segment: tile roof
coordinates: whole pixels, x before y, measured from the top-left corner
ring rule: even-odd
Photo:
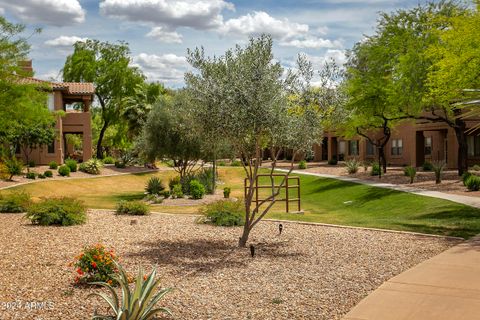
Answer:
[[[95,89],[93,83],[69,82],[52,82],[38,79],[31,77],[22,77],[19,81],[20,83],[31,84],[47,85],[53,89],[65,90],[69,94],[95,94]]]

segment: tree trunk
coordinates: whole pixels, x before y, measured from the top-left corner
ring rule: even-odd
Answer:
[[[108,127],[108,123],[109,122],[105,121],[101,129],[97,143],[97,158],[99,159],[103,159],[103,153],[102,144],[103,140],[106,130]]]
[[[241,237],[239,239],[239,247],[246,247],[246,244],[248,240],[250,231],[251,231],[250,227],[246,224],[244,226],[243,232]]]
[[[455,133],[457,139],[458,147],[458,155],[457,159],[458,163],[457,165],[458,171],[458,176],[462,176],[464,172],[468,171],[468,164],[467,160],[468,154],[468,149],[466,135],[465,133],[466,129],[466,124],[464,120],[457,118],[455,121],[456,126],[454,127]]]

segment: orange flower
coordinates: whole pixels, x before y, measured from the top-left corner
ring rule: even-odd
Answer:
[[[76,276],[75,279],[75,283],[78,283],[80,281],[80,277],[78,276]]]
[[[147,279],[147,275],[144,275],[143,278],[144,281],[148,280]]]
[[[77,272],[79,275],[83,275],[85,273],[80,269],[82,268],[78,268],[77,271]]]
[[[96,262],[92,262],[91,264],[94,269],[98,268],[97,267],[97,266]]]
[[[112,284],[112,280],[108,280],[107,283],[111,285]]]

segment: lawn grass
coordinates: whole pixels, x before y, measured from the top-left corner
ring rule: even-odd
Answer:
[[[344,225],[380,228],[453,236],[468,238],[480,233],[480,209],[474,208],[444,200],[358,184],[336,180],[305,175],[301,175],[301,193],[303,214],[284,212],[285,203],[277,203],[266,218],[328,223]],[[88,179],[44,181],[14,188],[27,191],[36,198],[54,196],[72,196],[84,201],[89,208],[114,209],[118,200],[131,200],[143,198],[144,187],[148,178],[154,175],[159,176],[167,186],[168,179],[175,174],[171,170],[162,172],[126,175]],[[223,183],[218,186],[219,190],[225,187],[232,188],[232,197],[243,197],[243,168],[219,167],[219,175]],[[152,206],[152,210],[171,213],[196,213],[201,206]]]

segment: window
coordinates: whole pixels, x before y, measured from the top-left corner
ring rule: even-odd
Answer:
[[[50,154],[51,154],[55,153],[55,140],[53,140],[51,144],[48,145],[48,151],[46,151]]]
[[[403,147],[403,143],[402,139],[393,139],[392,141],[391,154],[394,156],[398,156],[402,155]]]
[[[338,160],[343,162],[346,151],[346,141],[339,141],[338,148]]]
[[[350,140],[349,143],[349,155],[354,156],[358,156],[359,154],[359,141],[357,140]]]
[[[471,156],[480,157],[480,136],[467,136],[467,140],[468,156]]]
[[[432,138],[430,137],[425,137],[424,144],[424,153],[426,156],[430,156],[432,153]]]
[[[54,111],[54,95],[53,93],[49,93],[47,97],[47,104],[48,108],[50,111]]]
[[[375,148],[373,144],[368,140],[366,142],[366,155],[369,156],[373,156],[375,153]]]

